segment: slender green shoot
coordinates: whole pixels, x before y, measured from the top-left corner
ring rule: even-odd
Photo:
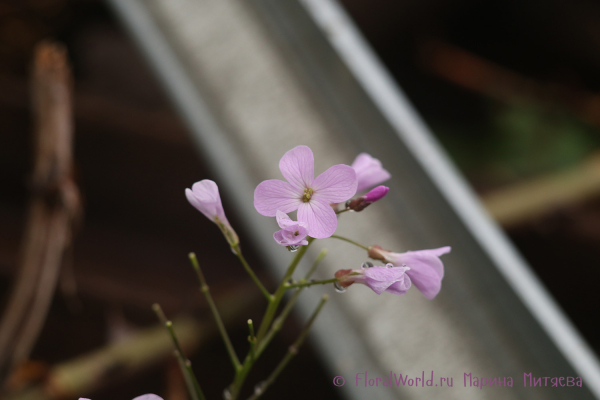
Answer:
[[[196,378],[191,367],[191,362],[183,357],[183,353],[176,335],[171,321],[167,319],[159,304],[155,304],[151,307],[161,322],[167,329],[169,333],[175,349],[174,354],[177,360],[181,370],[189,393],[193,400],[206,400],[204,395]]]
[[[368,251],[371,249],[367,246],[365,246],[355,241],[345,237],[337,235],[332,235],[331,238],[342,240],[352,244],[363,249],[367,251]]]
[[[197,259],[195,253],[189,253],[189,257],[200,283],[200,289],[206,298],[208,304],[223,340],[236,373],[243,368],[236,354],[227,332],[212,297],[204,276],[201,270]]]
[[[269,303],[273,301],[273,295],[271,295],[261,282],[245,259],[238,244],[236,244],[232,249],[242,264],[244,268],[258,287],[265,297]]]
[[[287,353],[267,379],[263,382],[259,384],[259,386],[252,396],[247,399],[249,400],[256,400],[271,386],[279,375],[291,360],[297,353],[300,347],[303,343],[311,327],[322,308],[328,299],[328,295],[324,295],[319,304],[303,328],[295,342],[290,346]]]
[[[286,288],[288,289],[297,288],[302,288],[309,287],[315,285],[321,285],[338,282],[338,278],[333,278],[331,279],[318,281],[300,282],[292,284],[286,284]]]

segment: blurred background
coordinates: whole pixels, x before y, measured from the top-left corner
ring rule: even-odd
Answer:
[[[192,315],[197,322],[181,322],[192,332],[187,347],[199,378],[211,376],[205,393],[216,399],[231,377],[211,372],[220,367],[227,372],[228,360],[220,340],[207,327],[212,324],[186,259],[189,251],[212,250],[205,271],[217,301],[221,300],[239,350],[245,349],[246,317],[258,319],[262,304],[240,268],[221,268],[231,262],[226,245],[214,227],[186,202],[182,191],[197,180],[214,176],[210,166],[198,156],[188,132],[143,57],[106,2],[97,0],[2,0],[0,8],[0,311],[8,309],[10,294],[25,263],[24,250],[37,187],[32,178],[35,160],[35,115],[32,103],[33,49],[46,38],[65,44],[72,72],[74,137],[72,178],[80,193],[79,211],[56,281],[57,286],[28,357],[3,371],[7,389],[14,392],[39,385],[45,388],[39,398],[61,397],[68,389],[49,390],[48,385],[78,367],[74,360],[94,360],[94,354],[115,354],[113,345],[149,331],[156,323],[149,306],[158,301],[169,316]],[[600,82],[600,5],[591,0],[541,2],[537,0],[493,2],[432,0],[344,0],[342,4],[494,216],[595,351],[600,349],[597,327],[600,301],[596,283],[600,277]],[[167,345],[150,343],[157,355],[134,366],[107,363],[77,394],[91,398],[132,398],[143,393],[154,392],[170,400],[184,399],[182,382]],[[270,388],[267,398],[305,398],[304,382],[312,382],[311,398],[335,398],[339,395],[309,343],[284,374],[292,378]],[[283,353],[302,322],[294,319],[287,325],[271,352]],[[273,285],[268,271],[260,268],[261,259],[248,248],[245,254],[264,280]],[[253,373],[256,378],[268,374],[279,357],[265,358]],[[236,226],[236,209],[224,199],[229,220]],[[254,299],[241,308],[237,299]],[[211,359],[211,368],[201,361]]]

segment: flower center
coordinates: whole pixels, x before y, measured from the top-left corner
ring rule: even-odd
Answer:
[[[304,191],[303,198],[302,196],[302,201],[306,203],[307,202],[309,202],[313,194],[313,189],[309,188],[306,188]]]
[[[299,231],[297,229],[294,233],[294,236],[298,236],[299,235]]]

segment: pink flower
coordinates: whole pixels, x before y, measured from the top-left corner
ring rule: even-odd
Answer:
[[[448,246],[435,249],[415,251],[409,251],[405,253],[394,253],[383,249],[379,246],[371,246],[369,253],[370,257],[376,259],[398,266],[405,266],[410,268],[406,273],[417,288],[429,299],[433,299],[439,292],[441,288],[441,282],[444,275],[444,267],[442,262],[439,257],[442,255],[450,252],[451,248]]]
[[[357,188],[357,192],[360,192],[388,180],[391,176],[389,172],[383,168],[381,162],[366,153],[361,153],[356,158],[352,164],[352,168],[356,171],[357,179],[358,183]]]
[[[276,214],[277,223],[282,230],[275,232],[273,236],[275,241],[282,246],[291,246],[308,245],[306,238],[308,234],[308,226],[306,223],[292,220],[284,213],[278,210]]]
[[[335,273],[335,277],[338,279],[338,284],[342,287],[347,287],[354,283],[364,284],[370,288],[379,295],[385,291],[398,295],[405,294],[411,286],[411,280],[407,274],[410,268],[404,267],[394,267],[391,263],[386,266],[377,266],[369,268],[363,268],[355,270],[340,270]]]
[[[332,166],[314,179],[314,159],[312,151],[306,146],[297,146],[284,154],[279,163],[279,169],[288,182],[274,179],[261,182],[254,191],[254,204],[257,211],[264,216],[276,216],[277,210],[288,213],[298,209],[297,220],[308,225],[309,235],[315,238],[324,238],[329,237],[335,232],[337,225],[337,217],[329,203],[337,203],[345,201],[352,197],[356,192],[357,183],[355,171],[349,166],[340,164]]]
[[[357,212],[361,211],[369,205],[383,198],[389,192],[389,188],[385,186],[378,186],[362,196],[352,200],[347,203],[347,208],[351,209]]]
[[[133,399],[134,400],[163,400],[162,398],[156,395],[152,394],[144,394],[146,395],[139,396]],[[89,400],[91,399],[83,398],[79,398],[79,400]]]
[[[187,188],[185,191],[186,197],[190,204],[196,208],[210,220],[219,226],[226,239],[232,247],[236,246],[239,242],[238,236],[229,223],[225,215],[216,183],[211,180],[206,179],[201,181],[194,183],[191,190]]]

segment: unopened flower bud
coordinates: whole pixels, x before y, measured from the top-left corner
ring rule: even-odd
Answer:
[[[186,189],[185,194],[190,204],[198,210],[205,216],[219,227],[228,242],[232,248],[238,245],[239,241],[238,236],[229,223],[225,215],[221,201],[218,187],[215,182],[207,179],[194,183],[191,189]]]
[[[364,195],[365,201],[369,204],[370,204],[379,200],[383,198],[388,193],[389,189],[388,187],[384,186],[377,186],[366,194]]]
[[[383,186],[378,186],[370,191],[366,194],[358,198],[352,200],[347,203],[347,208],[357,212],[361,211],[369,205],[379,200],[384,197],[388,192],[390,188]]]

